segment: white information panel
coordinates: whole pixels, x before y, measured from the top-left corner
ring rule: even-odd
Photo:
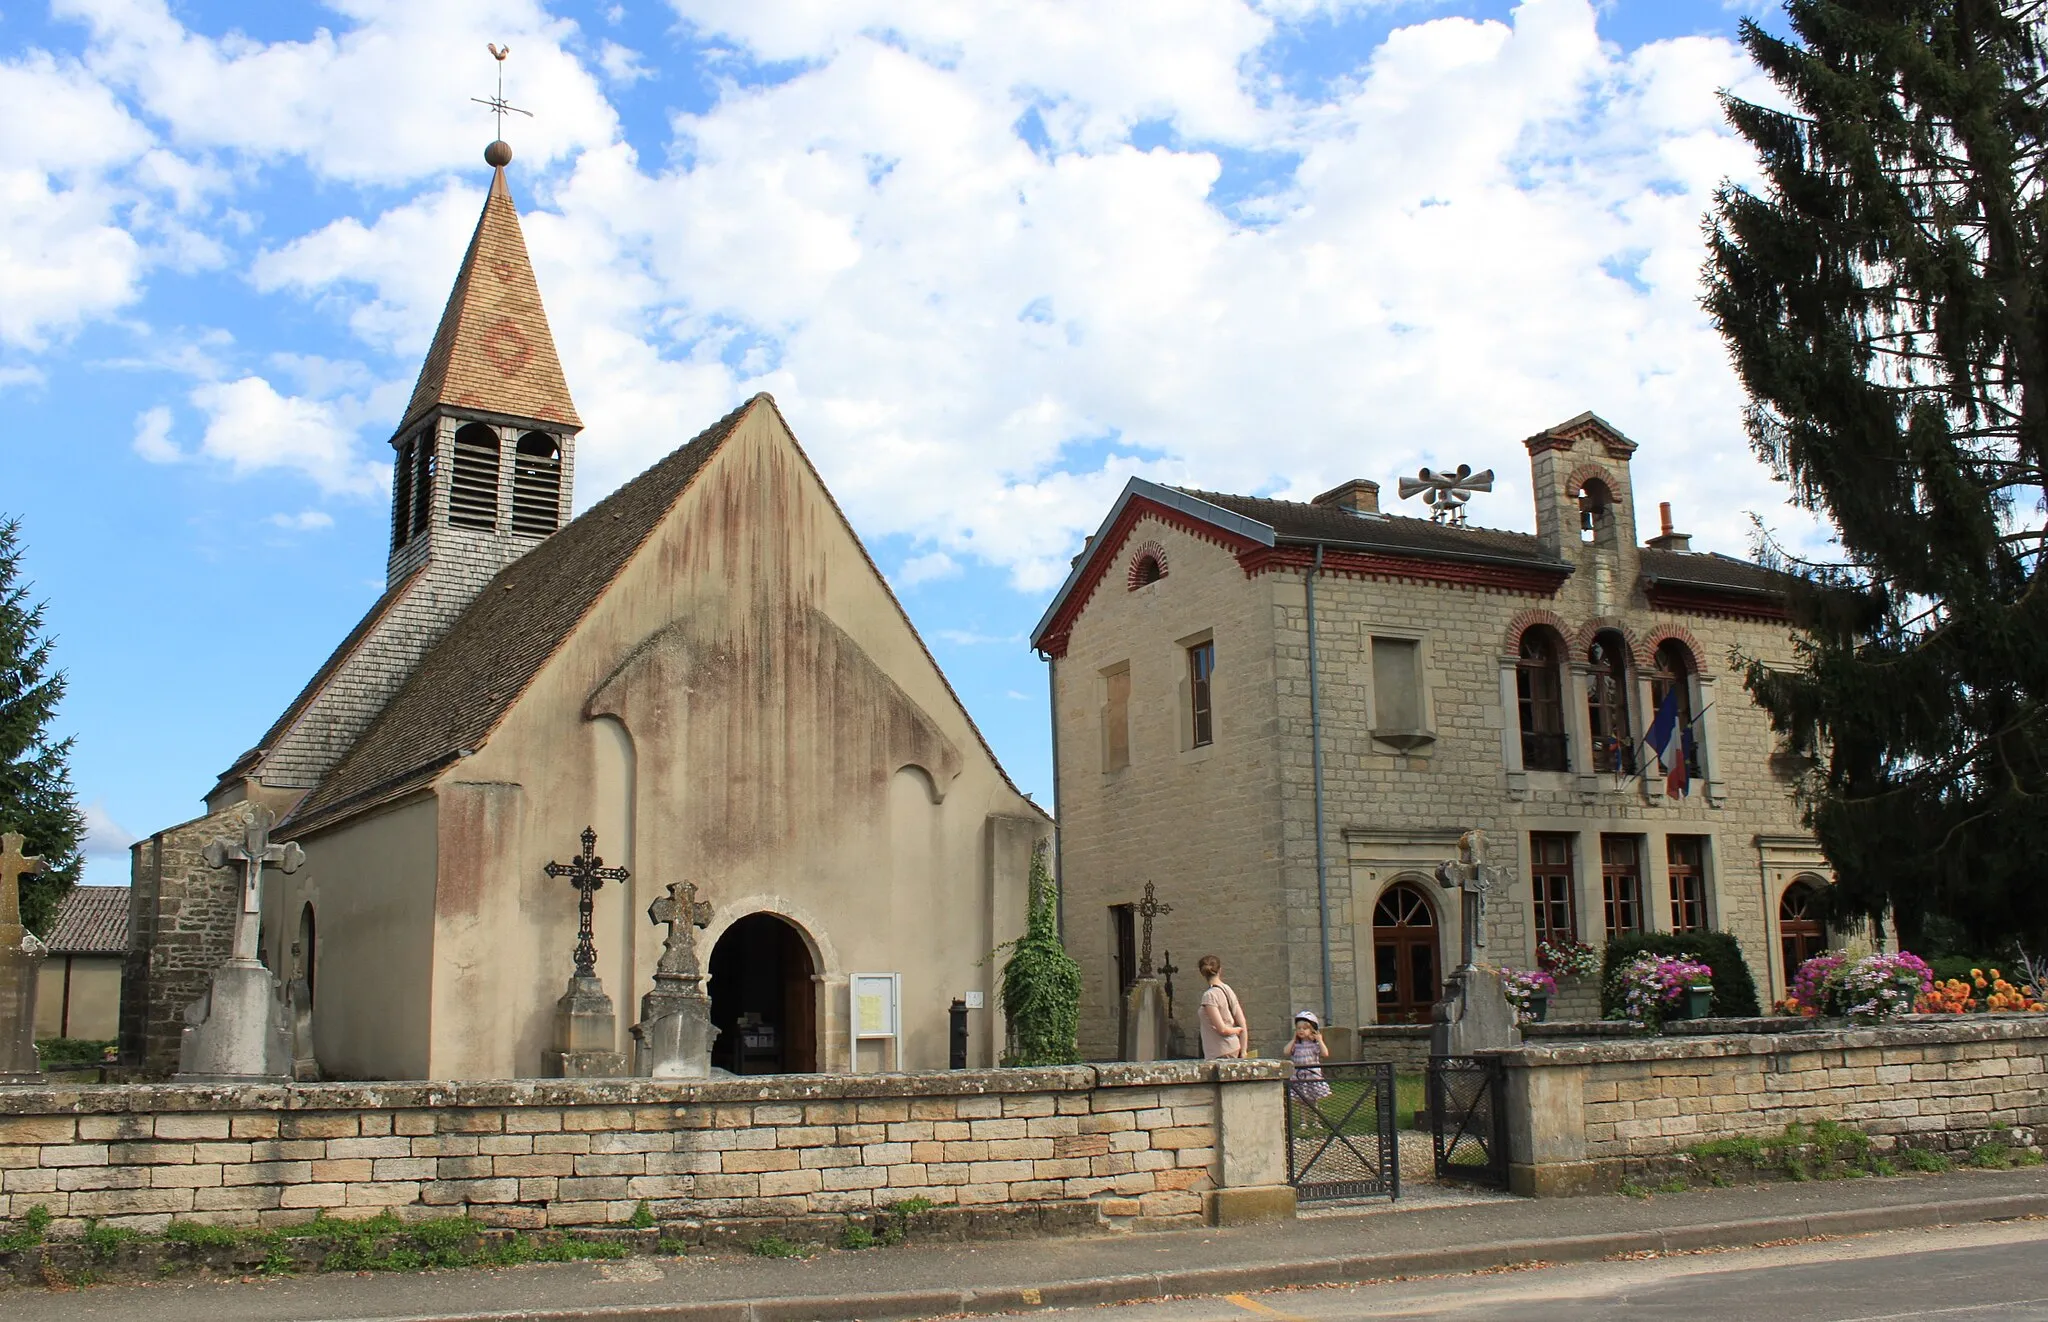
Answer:
[[[864,1041],[883,1041],[888,1043],[884,1068],[900,1069],[900,1008],[901,975],[894,973],[857,973],[850,976],[850,1019],[853,1043],[851,1069],[858,1073],[860,1066],[859,1044]]]

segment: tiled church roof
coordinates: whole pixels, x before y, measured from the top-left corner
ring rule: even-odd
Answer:
[[[774,403],[759,394],[572,521],[497,574],[421,661],[408,680],[337,767],[290,813],[289,823],[300,830],[424,785],[463,752],[480,746],[549,657],[553,655],[751,408]]]
[[[403,429],[440,404],[581,428],[565,380],[503,170],[497,172],[399,430]]]
[[[53,955],[124,955],[128,945],[130,891],[128,887],[76,885],[60,901],[57,918],[45,943]]]

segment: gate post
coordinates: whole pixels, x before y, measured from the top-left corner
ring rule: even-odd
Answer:
[[[1551,1197],[1610,1191],[1601,1186],[1586,1157],[1585,1102],[1586,1066],[1552,1063],[1524,1050],[1503,1053],[1510,1191],[1527,1197]]]
[[[1215,1062],[1217,1131],[1217,1188],[1203,1195],[1205,1218],[1210,1225],[1222,1226],[1291,1219],[1296,1215],[1296,1190],[1288,1181],[1285,1121],[1285,1084],[1267,1062],[1224,1062]]]

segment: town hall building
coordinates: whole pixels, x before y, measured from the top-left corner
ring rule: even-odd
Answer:
[[[631,1026],[664,944],[647,911],[675,883],[694,883],[711,916],[699,939],[718,1036],[711,1063],[736,1073],[945,1067],[951,1003],[969,1004],[970,1064],[993,1064],[1001,1051],[991,950],[1023,930],[1031,856],[1052,824],[1008,779],[769,397],[756,396],[577,517],[570,517],[580,421],[560,365],[503,168],[511,153],[494,143],[491,190],[409,403],[394,432],[390,551],[384,592],[267,731],[206,795],[206,814],[136,844],[121,1022],[122,1062],[158,1074],[176,1069],[187,1010],[227,955],[241,887],[201,856],[260,805],[281,817],[271,836],[303,846],[303,866],[264,872],[261,959],[294,989],[302,1072],[337,1078],[509,1078],[544,1074],[578,931],[578,893],[547,868],[577,858],[586,826],[605,865],[627,870],[594,894],[595,969],[617,1013],[610,1047],[632,1060]]]
[[[1826,940],[1811,903],[1831,875],[1791,796],[1797,774],[1731,668],[1731,649],[1776,665],[1794,657],[1780,579],[1753,563],[1693,549],[1671,526],[1639,542],[1633,494],[1636,444],[1590,412],[1527,439],[1536,502],[1534,535],[1466,525],[1453,497],[1437,520],[1382,512],[1376,483],[1356,479],[1307,503],[1212,493],[1131,480],[1074,564],[1031,639],[1051,668],[1065,942],[1084,970],[1083,1054],[1115,1054],[1123,989],[1136,977],[1134,904],[1148,881],[1173,908],[1153,937],[1184,966],[1213,951],[1252,1016],[1253,1048],[1278,1053],[1294,1010],[1311,1007],[1337,1024],[1424,1022],[1461,944],[1459,908],[1432,879],[1465,830],[1478,827],[1511,882],[1489,905],[1483,963],[1534,968],[1537,942],[1707,928],[1735,934],[1767,999],[1782,995],[1792,969]],[[1563,988],[1562,1014],[1597,1015],[1591,980]],[[1667,760],[1646,748],[1645,737],[1668,711]]]

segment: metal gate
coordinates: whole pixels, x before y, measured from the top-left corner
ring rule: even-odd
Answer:
[[[1290,1180],[1301,1200],[1373,1196],[1399,1197],[1399,1156],[1395,1110],[1394,1069],[1392,1063],[1341,1062],[1321,1065],[1322,1083],[1298,1078],[1287,1084],[1285,1110]]]
[[[1427,1096],[1433,1140],[1436,1173],[1439,1180],[1463,1182],[1503,1189],[1507,1187],[1507,1147],[1504,1096],[1505,1071],[1500,1059],[1492,1057],[1431,1057],[1427,1074]]]

